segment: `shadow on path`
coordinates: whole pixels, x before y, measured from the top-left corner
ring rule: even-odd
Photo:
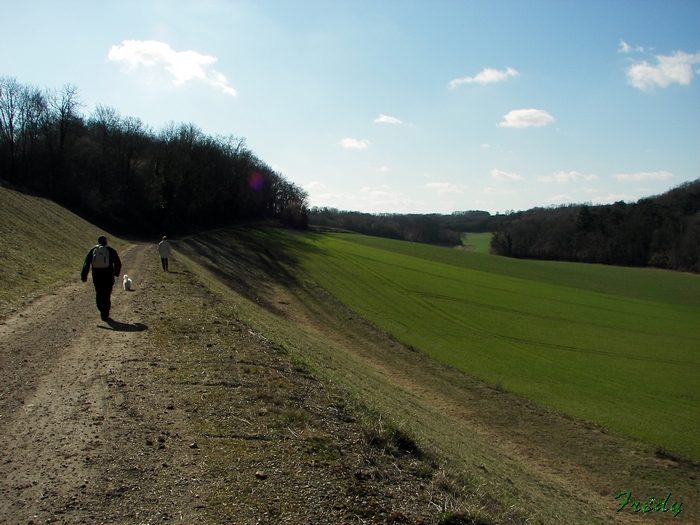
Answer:
[[[110,318],[106,322],[109,326],[98,325],[99,328],[106,329],[111,329],[115,331],[132,332],[136,332],[148,330],[148,326],[142,323],[133,323],[129,324],[120,322]]]

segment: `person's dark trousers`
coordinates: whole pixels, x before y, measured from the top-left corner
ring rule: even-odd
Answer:
[[[111,272],[111,269],[107,268],[108,269],[93,269],[92,272],[96,296],[96,306],[100,312],[101,318],[105,319],[109,317],[111,306],[111,295],[115,280],[114,276]]]
[[[161,258],[162,266],[164,271],[168,271],[168,258]]]

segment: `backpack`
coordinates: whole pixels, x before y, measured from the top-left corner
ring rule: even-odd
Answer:
[[[92,268],[108,268],[110,265],[109,256],[109,252],[107,246],[97,245],[93,251]]]

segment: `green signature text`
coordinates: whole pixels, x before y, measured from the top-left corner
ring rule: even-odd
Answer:
[[[663,500],[659,500],[655,505],[656,498],[650,497],[644,504],[640,501],[632,501],[631,492],[627,491],[619,492],[615,497],[615,499],[625,498],[623,502],[620,505],[618,512],[622,511],[629,503],[631,509],[635,512],[645,512],[645,513],[654,511],[661,512],[665,512],[672,511],[675,518],[682,511],[682,503],[674,502],[669,508],[667,505],[671,496],[671,492]]]

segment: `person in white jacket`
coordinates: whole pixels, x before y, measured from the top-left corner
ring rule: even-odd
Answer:
[[[168,260],[170,256],[171,252],[171,247],[168,241],[166,236],[163,236],[162,241],[158,245],[158,251],[161,258],[162,265],[163,271],[168,271]]]

